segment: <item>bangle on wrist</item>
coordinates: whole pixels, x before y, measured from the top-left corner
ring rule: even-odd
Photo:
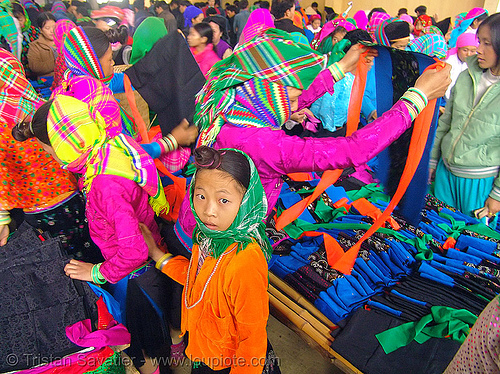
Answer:
[[[332,75],[333,79],[337,82],[344,78],[345,77],[345,73],[344,72],[337,62],[328,67],[329,70]]]
[[[166,152],[170,152],[176,150],[178,147],[178,143],[174,136],[171,134],[167,134],[169,135],[165,136],[160,140],[164,143]]]
[[[11,219],[9,211],[0,211],[0,225],[6,225],[10,223],[11,221]]]
[[[168,263],[173,256],[172,254],[168,253],[166,253],[157,261],[155,267],[159,270],[161,271],[164,266]]]
[[[98,284],[103,284],[107,282],[100,272],[100,266],[103,264],[101,263],[93,265],[91,272],[91,276],[93,283]]]

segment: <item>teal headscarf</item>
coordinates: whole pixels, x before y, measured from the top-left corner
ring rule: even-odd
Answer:
[[[250,167],[250,180],[248,188],[244,195],[237,215],[230,227],[226,231],[211,230],[204,225],[195,211],[193,203],[193,197],[196,178],[196,172],[190,184],[190,197],[191,209],[194,215],[197,224],[193,233],[193,243],[197,244],[201,247],[207,248],[209,255],[217,259],[232,243],[238,243],[237,252],[246,248],[248,244],[255,242],[259,244],[267,260],[271,257],[272,249],[268,239],[265,233],[265,226],[263,222],[267,212],[267,199],[259,176],[255,166],[250,157],[240,150],[232,149],[222,149],[218,151],[234,151],[240,153],[245,156],[249,163]]]
[[[156,42],[168,34],[164,21],[160,18],[156,17],[147,17],[137,28],[134,34],[132,49],[130,60],[130,64],[135,64],[141,59],[152,49]]]

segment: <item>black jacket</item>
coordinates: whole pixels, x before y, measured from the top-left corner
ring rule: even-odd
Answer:
[[[162,133],[166,135],[185,118],[192,124],[195,106],[195,96],[205,83],[205,79],[198,66],[185,40],[177,31],[159,40],[149,52],[141,60],[125,71],[135,89],[140,93],[151,109],[157,114]]]

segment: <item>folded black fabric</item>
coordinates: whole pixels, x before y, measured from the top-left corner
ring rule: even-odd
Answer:
[[[400,325],[405,322],[375,310],[367,310],[360,308],[354,314],[332,343],[331,348],[345,358],[358,369],[366,374],[441,374],[460,347],[460,343],[449,339],[439,339],[433,338],[422,344],[413,341],[408,345],[388,354],[384,352],[375,335],[381,332]]]

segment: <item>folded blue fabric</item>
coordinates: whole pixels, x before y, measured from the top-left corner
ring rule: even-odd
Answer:
[[[457,240],[455,247],[461,250],[465,249],[470,246],[475,248],[479,250],[484,253],[491,254],[497,250],[497,244],[493,242],[486,240],[465,235],[460,235]]]

